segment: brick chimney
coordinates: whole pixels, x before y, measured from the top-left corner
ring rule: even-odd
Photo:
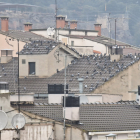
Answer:
[[[1,17],[1,31],[5,32],[8,31],[9,27],[9,17]]]
[[[101,36],[101,25],[103,24],[94,24],[96,32],[97,30],[98,32],[98,36]]]
[[[70,29],[74,29],[77,28],[77,21],[73,20],[74,21],[70,21]]]
[[[65,16],[60,15],[56,17],[56,28],[62,28],[62,30],[65,26]]]
[[[25,23],[24,26],[24,31],[30,31],[28,30],[32,29],[32,24],[30,23]]]

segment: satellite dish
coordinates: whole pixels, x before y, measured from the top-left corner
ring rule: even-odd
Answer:
[[[6,127],[8,120],[8,119],[7,115],[4,111],[0,110],[0,131],[4,129]]]
[[[80,98],[80,104],[85,103],[89,103],[87,96],[83,95],[81,95]]]
[[[23,128],[26,122],[25,117],[21,114],[20,113],[16,114],[12,119],[12,123],[11,121],[13,127],[16,129],[20,129]]]
[[[53,36],[55,33],[55,29],[50,27],[47,29],[47,35],[49,36]]]

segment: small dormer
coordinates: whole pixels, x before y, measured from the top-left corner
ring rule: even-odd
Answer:
[[[13,54],[13,50],[9,49],[5,49],[1,50],[1,63],[8,63],[12,58]]]

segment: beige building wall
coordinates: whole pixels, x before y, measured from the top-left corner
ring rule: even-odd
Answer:
[[[60,35],[59,36],[59,40],[60,40],[64,43],[68,42],[67,43],[68,45],[75,48],[78,52],[79,50],[79,53],[84,54],[93,54],[93,50],[95,50],[101,52],[102,54],[106,54],[104,53],[108,54],[108,47],[103,44],[92,41],[91,40],[83,39],[70,38]],[[74,41],[74,46],[71,46],[71,41]],[[92,46],[92,50],[91,48]]]
[[[41,54],[43,55],[20,55],[19,62],[19,75],[20,77],[29,76],[29,66],[29,62],[35,62],[35,71],[35,76],[44,77],[42,76],[47,76],[48,74],[48,60],[47,55]],[[22,60],[25,60],[26,61],[25,64],[22,64]],[[34,76],[34,75],[30,75],[30,76]]]
[[[25,76],[37,76],[41,78],[45,77],[49,77],[57,72],[57,69],[60,70],[64,68],[65,66],[65,60],[64,55],[67,54],[67,53],[63,51],[64,50],[58,48],[58,46],[55,48],[48,54],[30,55],[20,55],[20,60],[19,60],[20,62],[19,67],[20,67],[19,71],[19,75],[21,78]],[[29,75],[29,62],[35,62],[35,75]],[[68,54],[67,58],[67,62],[66,65],[70,64],[71,62],[74,58],[75,57],[71,57],[73,56]],[[60,61],[58,64],[56,57],[55,59],[55,55],[57,58],[57,54],[56,50],[59,51],[60,57],[59,56]],[[26,63],[24,64],[22,64],[22,60],[25,59]]]
[[[8,39],[9,41],[9,43],[13,46],[11,46],[7,43],[5,39],[6,39],[6,37],[5,35],[0,34],[0,58],[1,56],[1,50],[4,49],[12,49],[13,51],[13,57],[17,57],[18,55],[15,53],[18,52],[18,43],[16,39],[12,40],[13,39],[9,40],[10,39],[10,37],[7,37],[7,41]],[[24,42],[19,41],[19,51],[21,51],[23,47],[26,43]]]
[[[121,72],[117,75],[104,84],[98,88],[92,93],[96,94],[94,93],[98,94],[96,93],[100,94],[102,93],[115,94],[119,94],[123,95],[122,100],[136,100],[136,94],[132,93],[128,93],[128,91],[131,91],[135,89],[138,89],[138,85],[140,85],[140,61],[137,62],[125,70]]]

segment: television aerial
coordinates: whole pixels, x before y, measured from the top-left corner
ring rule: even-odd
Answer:
[[[16,114],[12,119],[12,123],[11,121],[13,127],[16,129],[20,129],[23,128],[26,122],[25,117],[21,114],[20,113]]]
[[[55,33],[55,29],[51,27],[50,26],[47,30],[47,35],[49,36],[53,36]]]
[[[4,111],[0,110],[0,131],[4,129],[6,126],[8,122],[8,118],[6,113]]]

